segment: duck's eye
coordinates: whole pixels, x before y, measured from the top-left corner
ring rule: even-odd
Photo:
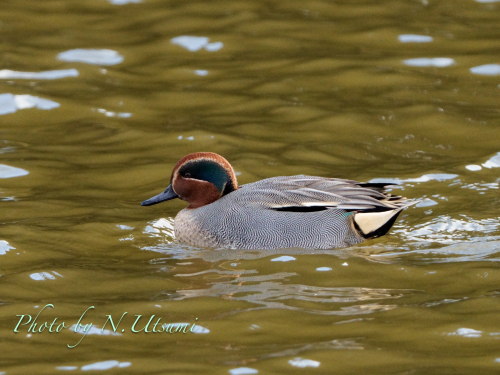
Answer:
[[[188,172],[184,174],[184,177],[188,178],[191,177],[191,174]]]

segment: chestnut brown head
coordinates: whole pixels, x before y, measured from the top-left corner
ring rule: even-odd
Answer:
[[[170,184],[165,191],[141,203],[141,205],[146,206],[177,198],[187,201],[189,204],[188,208],[192,209],[204,206],[213,202],[238,188],[237,181],[233,169],[227,160],[221,156],[217,154],[209,152],[199,152],[187,155],[178,161],[173,170],[171,175]]]

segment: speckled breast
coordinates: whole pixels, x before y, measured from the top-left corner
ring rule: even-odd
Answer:
[[[179,243],[192,246],[201,247],[216,247],[220,246],[209,233],[201,228],[196,217],[193,213],[194,211],[186,208],[180,211],[177,215],[174,222],[174,230],[176,239]]]

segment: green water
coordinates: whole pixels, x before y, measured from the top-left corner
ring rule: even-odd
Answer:
[[[107,374],[422,374],[497,374],[500,370],[500,232],[500,141],[500,65],[498,52],[500,3],[472,1],[245,1],[217,2],[138,0],[122,5],[106,0],[46,0],[42,1],[4,0],[0,7],[0,374],[52,374],[93,370]],[[178,200],[143,208],[139,203],[166,188],[173,165],[185,154],[198,151],[218,152],[231,162],[242,184],[277,175],[307,174],[367,181],[399,179],[401,186],[395,192],[423,202],[404,211],[389,235],[351,248],[322,251],[232,251],[191,248],[173,242],[172,219],[186,203]],[[149,332],[159,317],[162,323],[187,323],[195,332]],[[81,324],[94,324],[85,336],[72,331],[82,315]],[[36,332],[28,331],[38,313]]]

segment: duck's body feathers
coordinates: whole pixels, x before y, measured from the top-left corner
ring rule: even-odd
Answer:
[[[352,245],[367,239],[385,234],[390,227],[379,232],[389,221],[393,222],[402,209],[408,205],[405,198],[389,196],[379,191],[379,186],[372,190],[368,183],[362,187],[356,181],[300,175],[285,177],[274,177],[245,185],[210,204],[193,210],[187,209],[181,210],[175,220],[176,237],[182,242],[197,246],[215,246],[235,248],[279,248],[292,247],[315,248],[332,248]],[[379,214],[386,211],[385,215]]]
[[[386,194],[386,184],[361,183],[349,180],[300,175],[285,177],[273,177],[239,187],[232,167],[228,161],[221,156],[210,152],[197,152],[179,159],[172,172],[167,190],[141,203],[146,206],[177,198],[187,201],[189,206],[179,212],[175,219],[174,228],[177,240],[181,243],[190,245],[242,249],[269,249],[295,247],[324,249],[348,246],[383,235],[390,229],[400,212],[410,204],[403,197]]]

